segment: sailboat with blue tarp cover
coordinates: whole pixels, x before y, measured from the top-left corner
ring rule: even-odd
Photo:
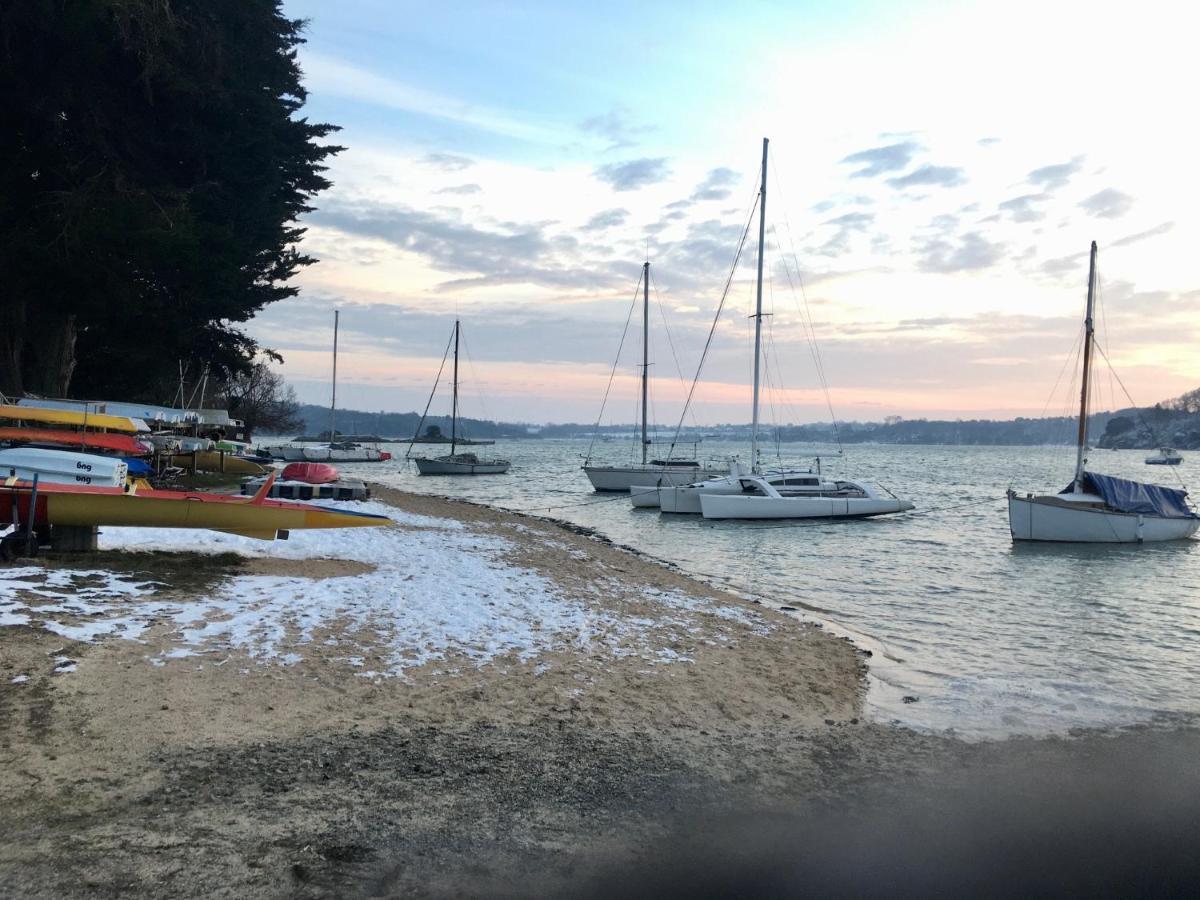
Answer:
[[[1021,496],[1011,489],[1007,493],[1010,528],[1013,540],[1103,543],[1134,543],[1183,539],[1192,536],[1200,526],[1200,519],[1189,504],[1186,491],[1085,471],[1090,381],[1094,344],[1094,311],[1097,247],[1094,241],[1091,245],[1083,356],[1083,368],[1075,475],[1071,484],[1058,494]]]

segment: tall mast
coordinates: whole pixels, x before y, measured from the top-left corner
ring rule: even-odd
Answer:
[[[453,376],[452,411],[452,428],[451,457],[455,452],[457,433],[458,380],[459,341],[460,323],[456,318],[455,326],[454,347]]]
[[[642,392],[641,442],[642,446],[642,465],[647,464],[648,432],[648,370],[649,366],[648,357],[648,283],[650,262],[646,261],[643,268],[643,367],[641,388]]]
[[[333,353],[332,388],[331,397],[331,412],[329,436],[329,441],[331,444],[335,441],[336,399],[337,357],[338,330],[339,318],[339,311],[335,310]]]
[[[758,472],[758,440],[761,340],[762,300],[765,229],[765,215],[767,192],[767,175],[768,139],[764,137],[759,206],[760,213],[757,270],[757,283],[755,325],[755,345],[754,366],[751,465],[754,472]]]
[[[1095,290],[1097,246],[1093,240],[1090,250],[1090,256],[1084,342],[1083,349],[1083,365],[1080,414],[1078,429],[1078,441],[1074,488],[1076,492],[1083,492],[1084,458],[1088,435],[1087,428],[1090,382],[1090,375],[1094,337],[1094,294]]]

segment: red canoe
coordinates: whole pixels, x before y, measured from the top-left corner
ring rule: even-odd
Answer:
[[[296,462],[288,465],[282,470],[281,481],[298,481],[316,485],[337,482],[339,474],[336,468],[329,464],[313,462]]]
[[[130,435],[110,432],[75,432],[61,429],[16,427],[0,427],[0,441],[7,441],[115,451],[134,456],[146,455],[151,452],[143,443]]]

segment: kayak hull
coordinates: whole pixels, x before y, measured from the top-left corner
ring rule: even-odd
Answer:
[[[114,451],[132,456],[147,455],[150,451],[146,445],[131,435],[116,433],[94,432],[76,432],[50,428],[0,427],[0,441],[28,444],[49,444],[55,446]]]
[[[239,475],[262,475],[268,471],[267,467],[255,461],[220,451],[198,451],[194,453],[177,454],[170,457],[171,465],[187,469],[195,468],[200,471],[213,472],[221,472]]]

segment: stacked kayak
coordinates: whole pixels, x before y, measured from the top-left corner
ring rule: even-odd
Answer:
[[[123,487],[128,475],[128,464],[119,458],[51,449],[28,447],[17,447],[0,451],[0,478],[15,478],[29,481],[36,474],[43,485],[47,483],[92,486]]]
[[[190,492],[125,489],[118,487],[39,483],[32,526],[128,526],[205,529],[267,540],[285,537],[290,530],[385,526],[392,521],[384,516],[267,499],[266,495],[274,479],[269,479],[254,497],[246,497]],[[30,502],[33,486],[29,481],[10,479],[0,483],[0,524],[30,522]]]
[[[112,451],[134,456],[147,454],[152,450],[147,444],[129,434],[87,431],[79,432],[50,428],[38,428],[15,426],[0,426],[0,442],[69,447],[88,450]]]

